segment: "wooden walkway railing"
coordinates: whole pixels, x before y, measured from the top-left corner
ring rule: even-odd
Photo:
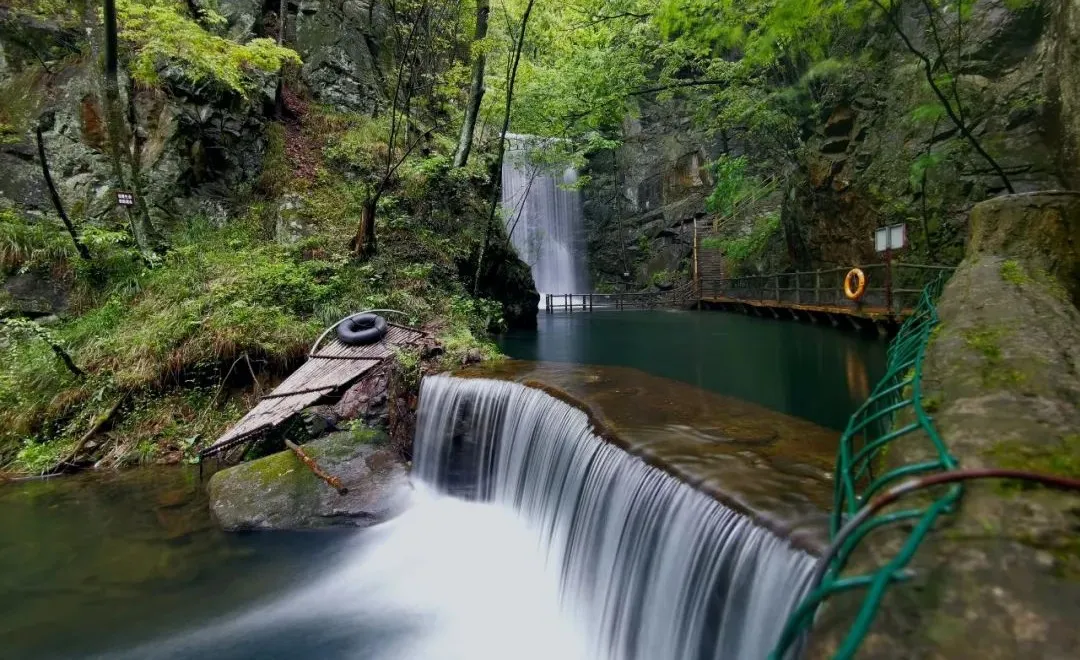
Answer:
[[[916,305],[925,286],[943,274],[952,273],[953,267],[916,264],[893,263],[860,265],[867,278],[866,292],[858,302],[849,300],[844,296],[844,279],[851,267],[728,278],[702,274],[699,280],[699,299],[707,303],[738,303],[764,307],[783,308],[841,314],[868,318],[889,317],[901,318],[909,315]]]

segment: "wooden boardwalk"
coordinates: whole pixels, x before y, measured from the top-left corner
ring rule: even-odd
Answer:
[[[851,267],[728,278],[703,272],[699,280],[699,299],[704,305],[741,309],[785,310],[798,319],[800,311],[809,318],[838,316],[875,322],[898,322],[911,315],[924,287],[935,279],[953,272],[951,267],[915,264],[893,263],[861,265],[868,282],[865,294],[859,302],[848,300],[843,294],[843,280]]]
[[[325,396],[342,391],[371,372],[395,354],[395,348],[412,346],[428,335],[422,331],[388,322],[388,330],[381,342],[363,346],[352,346],[344,344],[335,338],[324,345],[316,344],[305,363],[270,393],[264,396],[252,410],[212,444],[200,452],[200,458],[216,455],[250,440],[278,426],[302,410],[316,403]]]

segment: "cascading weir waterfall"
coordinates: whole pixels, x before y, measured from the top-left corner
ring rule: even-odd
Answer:
[[[530,265],[537,289],[542,293],[587,293],[588,287],[585,264],[581,192],[564,187],[577,181],[577,172],[569,167],[558,178],[527,162],[528,145],[538,139],[527,136],[511,135],[511,148],[506,155],[501,174],[502,205],[506,214],[506,229],[519,256]]]
[[[559,575],[559,600],[565,614],[584,629],[590,657],[632,660],[764,659],[776,641],[789,612],[802,600],[816,559],[689,486],[594,435],[587,414],[543,392],[510,382],[437,376],[423,380],[414,450],[414,475],[445,492],[500,504],[515,510],[536,537],[546,565]]]

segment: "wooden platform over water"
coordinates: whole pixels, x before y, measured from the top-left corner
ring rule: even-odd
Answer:
[[[389,322],[387,333],[378,343],[361,346],[349,346],[335,339],[321,346],[317,343],[310,353],[306,362],[270,393],[264,396],[254,408],[215,442],[200,452],[200,458],[219,454],[256,437],[278,426],[305,408],[315,404],[322,398],[342,391],[373,371],[394,355],[396,349],[415,345],[427,335],[423,331]]]

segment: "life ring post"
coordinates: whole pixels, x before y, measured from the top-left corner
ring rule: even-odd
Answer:
[[[867,280],[865,273],[859,268],[855,267],[850,270],[845,277],[843,285],[845,297],[854,302],[858,302],[862,299],[866,292]]]

